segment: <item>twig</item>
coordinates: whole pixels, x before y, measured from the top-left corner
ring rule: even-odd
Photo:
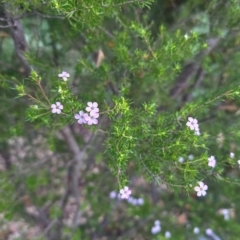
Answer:
[[[159,184],[157,185],[162,185],[160,184],[165,183],[167,185],[174,187],[178,187],[182,188],[183,186],[183,188],[187,185],[181,184],[173,184],[162,179],[161,177],[157,176],[151,172],[151,171],[146,165],[142,159],[141,157],[140,157],[142,164],[147,171],[150,176]]]
[[[114,35],[104,28],[103,27],[99,27],[100,30],[104,31],[104,33],[110,37],[110,38],[115,39]]]
[[[173,99],[177,99],[189,86],[189,84],[192,78],[195,77],[195,84],[191,87],[197,87],[200,83],[203,78],[203,74],[200,61],[201,62],[202,62],[203,58],[211,53],[216,47],[219,43],[220,42],[220,38],[211,38],[207,40],[208,44],[208,48],[204,51],[201,52],[194,57],[198,61],[193,61],[189,63],[184,67],[182,71],[176,79],[175,81],[176,83],[175,84],[170,91],[170,95]],[[186,99],[189,97],[185,98]]]
[[[55,16],[49,15],[45,15],[38,12],[35,12],[33,13],[44,18],[49,18],[53,19],[51,18],[61,19],[65,19],[65,17],[60,15]]]
[[[78,181],[80,176],[80,168],[83,164],[85,159],[86,159],[86,147],[82,150],[81,150],[76,141],[72,133],[70,128],[68,126],[61,130],[61,132],[69,148],[73,154],[74,156],[73,160],[69,163],[67,174],[67,180],[66,189],[64,194],[61,199],[59,208],[62,209],[62,213],[58,220],[57,226],[54,233],[53,234],[53,238],[56,239],[61,239],[62,222],[64,215],[64,210],[70,195],[73,194],[78,204],[79,203],[80,195],[80,194]],[[79,207],[78,205],[78,209],[77,213],[79,211]]]
[[[37,81],[37,83],[46,100],[48,101],[49,105],[51,105],[51,104],[43,89],[41,85],[40,81]]]
[[[22,24],[21,23],[19,20],[14,19],[10,12],[8,12],[6,4],[5,5],[5,12],[6,20],[10,27],[10,31],[12,38],[13,39],[16,53],[20,61],[24,68],[26,76],[29,76],[31,71],[31,68],[24,55],[24,53],[27,49],[27,44],[24,33]]]
[[[26,17],[34,15],[37,15],[43,18],[48,18],[55,19],[53,18],[61,19],[65,19],[65,17],[61,15],[53,16],[55,15],[45,15],[40,13],[36,11],[33,12],[25,14],[21,14],[20,16],[14,18],[14,20],[18,20],[23,18]]]
[[[205,74],[204,70],[200,67],[199,67],[198,71],[194,80],[194,83],[190,86],[189,90],[191,90],[187,92],[183,98],[185,102],[190,102],[192,98],[192,91],[193,89],[197,89],[200,85],[200,83],[201,83],[203,79]]]
[[[146,1],[144,0],[135,0],[137,1],[131,0],[132,1],[128,1],[121,3],[113,5],[109,4],[109,5],[104,4],[102,0],[102,6],[105,7],[115,7],[124,5],[134,3],[140,3]]]
[[[9,25],[11,24],[7,25],[4,25],[6,26],[0,25],[0,28],[7,28],[14,27],[14,25]]]
[[[51,229],[58,221],[58,219],[54,218],[56,219],[53,219],[45,229],[43,233],[43,235],[45,235],[46,236]]]
[[[11,169],[11,166],[12,164],[10,160],[9,156],[6,156],[8,155],[0,152],[0,160],[2,160],[5,164],[5,168],[9,170]]]

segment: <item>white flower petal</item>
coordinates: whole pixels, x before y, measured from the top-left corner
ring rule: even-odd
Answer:
[[[204,196],[206,195],[206,191],[203,191],[201,192],[203,197]]]
[[[200,191],[200,187],[199,186],[195,186],[197,187],[194,187],[194,190],[198,192]]]
[[[93,103],[92,105],[92,102],[88,102],[87,105],[90,107],[92,107]]]
[[[75,114],[74,118],[76,119],[80,119],[82,117],[78,114]]]
[[[95,102],[91,105],[96,108],[98,107],[98,103],[96,102]]]
[[[204,190],[204,191],[208,189],[208,186],[206,185],[204,185],[202,189]]]

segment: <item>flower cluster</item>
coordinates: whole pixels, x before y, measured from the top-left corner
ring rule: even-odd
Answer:
[[[212,229],[208,228],[209,229],[205,229],[207,230],[205,231],[207,236],[211,237],[212,239],[216,240],[220,239],[218,235],[216,235]]]
[[[144,202],[143,198],[135,198],[131,196],[130,195],[127,199],[127,202],[132,205],[135,206],[141,206],[145,203]],[[122,194],[120,193],[114,192],[116,191],[111,191],[109,195],[109,196],[111,199],[115,199],[117,198],[118,200],[122,200],[123,198],[122,199]],[[130,191],[132,190],[127,190]]]
[[[120,190],[120,197],[123,199],[128,199],[132,192],[131,191],[129,188],[130,187],[125,186],[124,188]]]
[[[156,234],[160,232],[161,230],[161,222],[158,220],[157,219],[154,223],[154,225],[151,229],[151,233],[154,234]]]
[[[202,182],[199,182],[199,186],[195,186],[194,189],[197,193],[197,196],[205,196],[207,192],[206,191],[208,188],[209,187]],[[208,166],[214,168],[216,167],[216,164],[217,162],[214,156],[210,156],[208,159]]]
[[[184,157],[180,156],[178,159],[179,164],[180,163],[183,163],[185,161]],[[194,155],[193,154],[189,154],[188,156],[188,160],[190,160],[190,161],[194,159]]]
[[[216,162],[216,160],[214,156],[210,156],[208,159],[208,166],[214,168],[215,168],[217,160]]]
[[[186,124],[190,129],[195,131],[195,135],[200,135],[200,131],[199,127],[198,120],[191,117],[188,117],[188,122]]]
[[[84,113],[83,111],[79,111],[79,113],[77,114],[75,114],[75,119],[77,119],[79,124],[89,124],[87,125],[97,124],[98,122],[99,112],[98,103],[94,102],[88,102],[87,104],[86,111],[89,113]]]
[[[220,209],[219,213],[222,215],[223,215],[224,219],[224,220],[228,221],[230,218],[230,210],[228,209]]]
[[[205,230],[206,235],[210,237],[211,239],[218,240],[220,239],[218,235],[216,235],[212,229],[208,228]],[[193,232],[193,233],[197,235],[198,234],[200,233],[200,229],[198,227],[194,227]]]
[[[135,198],[130,196],[127,200],[129,204],[133,205],[134,206],[140,206],[144,204],[144,200],[141,198]]]
[[[206,191],[208,188],[209,187],[202,182],[198,182],[199,184],[199,186],[195,186],[194,189],[197,193],[197,196],[201,197],[199,196],[205,196],[206,195]]]
[[[62,73],[58,74],[58,77],[64,79],[62,80],[67,81],[70,76],[70,74],[64,71]]]
[[[55,102],[57,103],[51,105],[52,111],[52,113],[55,113],[60,114],[62,109],[63,109],[63,105],[59,102]]]

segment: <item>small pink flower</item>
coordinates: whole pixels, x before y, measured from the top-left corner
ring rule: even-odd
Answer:
[[[62,73],[58,74],[58,77],[62,78],[64,81],[67,81],[70,76],[70,74],[64,71]]]
[[[52,104],[51,106],[52,110],[52,113],[55,113],[60,114],[62,109],[63,109],[63,104],[62,106],[60,102],[56,102],[56,104]]]
[[[212,156],[208,158],[208,166],[214,168],[215,168],[217,160],[216,162],[216,160],[214,156]]]
[[[88,107],[86,107],[86,111],[92,113],[92,112],[97,113],[99,112],[98,103],[94,102],[92,103],[93,102],[89,102],[87,103]]]
[[[188,122],[185,124],[192,130],[198,130],[199,128],[198,122],[197,119],[191,118],[193,117],[188,117]]]
[[[199,186],[195,186],[194,189],[197,193],[197,196],[201,197],[199,196],[204,196],[208,193],[206,191],[208,188],[209,187],[202,182],[198,182]]]
[[[85,116],[85,120],[86,120],[88,125],[97,124],[98,122],[97,118],[99,117],[99,113],[94,112],[90,112],[90,115]]]
[[[131,194],[131,189],[130,191],[129,187],[125,186],[124,188],[120,190],[120,194],[122,199],[128,199]]]
[[[79,124],[87,123],[86,117],[88,117],[88,114],[83,112],[84,111],[79,111],[79,114],[75,114],[74,118],[75,116],[75,119],[77,119]]]

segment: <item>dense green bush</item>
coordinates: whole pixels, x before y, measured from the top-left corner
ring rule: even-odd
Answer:
[[[226,1],[220,0],[202,1],[192,0],[170,1],[134,0],[130,1],[114,0],[97,1],[55,0],[48,1],[4,0],[0,6],[1,35],[0,76],[1,110],[0,119],[0,174],[1,178],[0,221],[0,239],[47,239],[51,240],[72,239],[191,239],[238,240],[240,233],[238,226],[240,220],[239,211],[240,139],[239,123],[240,86],[239,82],[240,68],[239,41],[240,4],[238,0]]]

